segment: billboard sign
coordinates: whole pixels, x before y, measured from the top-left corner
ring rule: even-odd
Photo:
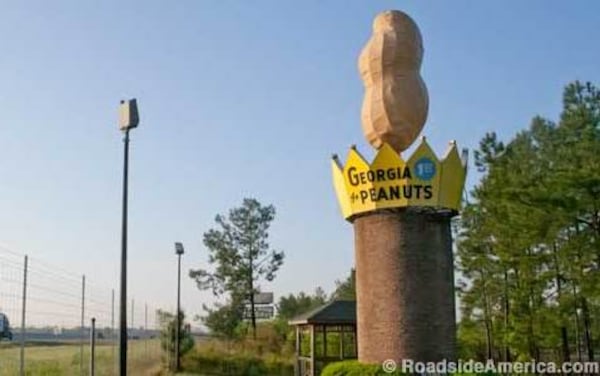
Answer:
[[[254,304],[272,304],[274,301],[274,296],[272,292],[260,292],[254,294]]]
[[[271,305],[263,305],[254,307],[255,317],[258,320],[266,320],[274,318],[274,307]],[[251,319],[251,307],[246,305],[244,312],[244,319]]]

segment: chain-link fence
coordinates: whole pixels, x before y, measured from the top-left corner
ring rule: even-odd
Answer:
[[[91,319],[95,318],[95,332],[94,365],[95,375],[116,375],[118,371],[118,291],[97,285],[86,279],[85,275],[78,275],[36,259],[0,247],[0,375],[89,375],[91,368]],[[131,375],[148,375],[160,370],[162,353],[160,348],[159,331],[156,315],[157,307],[149,305],[145,302],[132,299],[128,302],[128,370]]]

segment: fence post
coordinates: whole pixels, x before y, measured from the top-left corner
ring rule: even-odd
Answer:
[[[145,357],[148,358],[147,342],[148,338],[147,325],[147,303],[145,303],[144,318],[144,337]]]
[[[26,254],[24,257],[24,269],[23,280],[22,301],[21,324],[21,337],[20,360],[20,375],[24,376],[24,355],[25,339],[26,305],[27,281],[28,261],[28,257]]]
[[[134,299],[132,299],[131,306],[131,329],[133,333],[134,327]]]
[[[134,304],[135,302],[133,298],[132,297],[131,304],[131,325],[130,323],[131,337],[132,341],[128,342],[131,344],[130,356],[131,355],[130,359],[133,359],[134,355],[134,351],[133,350],[135,345],[133,344],[136,342],[133,342],[134,336]]]
[[[111,293],[111,334],[112,346],[113,374],[117,375],[117,364],[115,356],[116,339],[115,335],[114,318],[115,310],[114,312],[115,306],[115,291],[116,290],[112,289]]]
[[[83,358],[84,336],[84,324],[85,302],[85,275],[83,275],[82,278],[82,287],[81,310],[81,321],[80,344],[80,375],[83,375],[83,368],[84,370],[83,362]]]
[[[95,374],[95,339],[96,335],[95,330],[95,323],[96,319],[91,317],[90,343],[90,376],[94,376]]]

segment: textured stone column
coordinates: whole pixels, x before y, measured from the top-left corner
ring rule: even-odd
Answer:
[[[438,361],[444,359],[455,359],[456,328],[452,246],[450,215],[416,208],[382,210],[357,217],[353,222],[355,237],[358,349],[359,361],[366,363],[379,363],[390,358],[400,363],[403,358],[418,361]]]

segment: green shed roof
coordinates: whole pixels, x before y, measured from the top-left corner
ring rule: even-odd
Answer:
[[[328,324],[332,325],[341,324],[356,324],[356,301],[336,300],[319,307],[304,314],[302,314],[290,320],[289,325],[317,324]]]

